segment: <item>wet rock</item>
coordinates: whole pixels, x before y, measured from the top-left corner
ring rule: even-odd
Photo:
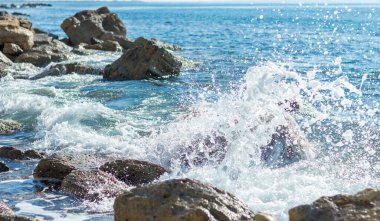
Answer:
[[[126,51],[120,58],[105,68],[104,78],[110,80],[138,80],[152,78],[162,78],[162,77],[179,75],[182,64],[177,58],[164,48],[158,45],[153,41],[141,37],[135,40],[135,47]]]
[[[8,65],[12,65],[14,63],[0,51],[0,64]]]
[[[81,43],[92,44],[92,39],[95,38],[101,40],[110,40],[114,41],[118,38],[122,38],[122,39],[126,37],[126,29],[123,23],[115,13],[111,13],[107,7],[103,7],[96,10],[87,10],[81,11],[77,13],[73,16],[64,20],[61,27],[66,34],[69,38],[71,43],[75,45],[79,45]]]
[[[24,3],[22,4],[18,7],[23,8],[29,8],[44,7],[52,7],[52,4],[46,3]]]
[[[9,171],[10,170],[8,166],[2,161],[0,161],[0,173]]]
[[[158,39],[154,38],[152,38],[151,41],[152,41],[157,45],[160,47],[161,47],[168,50],[175,51],[181,50],[182,49],[178,46],[170,44],[163,42]]]
[[[15,215],[15,214],[12,209],[11,209],[5,204],[0,202],[0,220],[3,221],[37,221],[39,220],[27,217]]]
[[[33,46],[33,33],[31,29],[32,24],[26,19],[13,16],[6,12],[2,12],[0,15],[0,45],[4,45],[6,43],[11,43],[15,44],[19,46],[24,50],[30,50]]]
[[[77,62],[72,63],[60,64],[53,65],[48,69],[39,74],[36,75],[30,78],[30,80],[35,80],[43,78],[49,76],[58,76],[77,73],[75,74],[80,74],[85,75],[83,74],[96,75],[102,75],[103,73],[103,69],[91,67],[91,66],[84,65]]]
[[[23,158],[23,153],[22,151],[17,149],[13,147],[5,146],[7,147],[1,147],[0,150],[0,157],[10,159],[16,160],[15,159],[19,160]]]
[[[64,178],[61,185],[61,189],[64,193],[68,194],[73,195],[80,198],[92,201],[100,200],[105,198],[114,197],[119,194],[123,190],[129,187],[123,183],[110,174],[104,172],[99,170],[90,170],[84,171],[78,170],[74,170],[68,175]]]
[[[16,160],[36,159],[40,159],[44,157],[43,156],[42,154],[37,152],[34,150],[28,150],[24,151],[14,148],[15,147],[3,146],[5,147],[0,147],[0,157],[5,158]]]
[[[101,166],[100,170],[113,174],[116,177],[129,185],[133,185],[134,186],[142,184],[149,183],[157,179],[166,172],[164,168],[158,165],[153,164],[145,161],[133,160],[115,160],[117,161],[108,162]]]
[[[22,54],[16,58],[15,62],[20,63],[30,63],[38,67],[45,66],[52,62],[57,62],[62,61],[68,58],[68,54],[69,56],[72,49],[72,48],[68,46],[62,42],[58,40],[52,39],[50,43],[41,44],[36,47],[34,47],[28,51]]]
[[[34,171],[33,176],[33,177],[43,181],[52,182],[60,182],[69,174],[75,169],[75,167],[70,161],[70,160],[64,157],[58,156],[51,156],[40,161]]]
[[[14,55],[18,55],[22,53],[23,51],[20,46],[16,45],[18,44],[9,43],[5,43],[4,45],[3,52],[5,54]]]
[[[254,215],[247,206],[234,196],[226,192],[216,188],[210,185],[204,184],[199,181],[187,179],[180,179],[176,180],[169,180],[162,182],[132,189],[130,192],[125,192],[117,197],[114,204],[115,221],[123,221],[127,220],[132,221],[169,220],[173,221],[188,220],[212,220],[227,221],[234,220],[238,221],[249,220],[253,220]]]
[[[277,221],[277,219],[273,216],[270,214],[259,212],[258,213],[257,212],[253,218],[253,221]]]
[[[86,45],[82,46],[86,49],[96,50],[111,51],[121,51],[121,47],[119,43],[117,41],[113,41],[108,40],[104,41],[100,41],[99,43],[88,45]]]
[[[375,221],[380,220],[380,190],[366,189],[354,195],[338,195],[330,197],[322,197],[309,205],[304,205],[293,208],[289,211],[289,221],[336,221],[340,220],[349,221]]]
[[[30,17],[30,14],[23,13],[17,12],[13,12],[12,15],[15,16],[23,16]]]

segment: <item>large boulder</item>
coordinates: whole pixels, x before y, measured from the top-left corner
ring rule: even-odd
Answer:
[[[35,169],[33,174],[34,178],[36,178],[43,181],[60,183],[63,179],[75,169],[75,167],[72,162],[68,159],[64,157],[58,156],[51,156],[40,161]]]
[[[11,134],[18,130],[20,130],[22,127],[23,126],[19,123],[13,120],[0,120],[0,134]]]
[[[74,170],[68,175],[64,178],[61,185],[61,189],[64,193],[68,194],[73,195],[80,198],[92,201],[100,200],[105,198],[114,197],[119,194],[123,190],[129,186],[118,180],[112,175],[99,170]]]
[[[289,211],[289,220],[292,221],[358,221],[376,221],[380,220],[380,190],[367,189],[354,195],[338,195],[330,197],[322,197],[309,205],[304,205],[293,208]]]
[[[27,50],[33,48],[33,33],[31,29],[32,25],[27,19],[17,17],[10,14],[6,12],[0,12],[0,45],[4,45],[6,43],[12,43],[20,46],[22,50]]]
[[[101,166],[100,170],[113,174],[116,177],[129,185],[134,185],[132,186],[148,183],[158,179],[161,175],[165,173],[165,169],[158,165],[143,161],[128,159],[130,160],[119,160],[108,162]]]
[[[59,62],[64,60],[67,59],[71,52],[72,48],[60,41],[55,39],[51,39],[51,41],[48,40],[44,42],[46,43],[39,42],[38,46],[34,47],[26,52],[17,57],[15,60],[16,63],[30,63],[36,66],[45,66],[52,62]]]
[[[135,46],[125,52],[121,57],[111,64],[106,66],[103,78],[110,80],[138,80],[152,78],[160,78],[168,76],[175,76],[179,74],[182,64],[180,60],[178,59],[170,52],[161,45],[157,44],[156,41],[148,40],[141,37],[135,40]]]
[[[176,180],[169,180],[162,182],[132,189],[130,192],[126,192],[118,196],[115,200],[114,207],[115,217],[115,221],[151,221],[155,220],[176,221],[190,221],[194,220],[203,221],[209,220],[216,221],[224,221],[237,220],[235,221],[253,220],[254,215],[247,206],[234,196],[226,192],[209,185],[200,182],[195,180],[185,179],[178,179]]]
[[[92,44],[94,39],[105,40],[111,40],[115,41],[119,38],[124,39],[126,36],[126,29],[123,23],[120,19],[115,13],[111,13],[107,7],[103,7],[96,10],[87,10],[81,11],[77,13],[73,16],[64,20],[61,26],[63,30],[68,36],[72,44],[77,45],[81,43]]]

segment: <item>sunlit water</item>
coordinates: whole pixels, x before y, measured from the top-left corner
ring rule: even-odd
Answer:
[[[29,13],[33,26],[65,37],[58,25],[67,17],[82,9],[92,9],[105,5],[117,12],[127,26],[129,38],[133,39],[139,36],[154,37],[179,46],[184,49],[177,54],[200,65],[192,68],[185,68],[179,77],[160,80],[113,82],[104,81],[101,76],[89,76],[71,75],[59,77],[49,77],[34,81],[8,78],[0,80],[0,118],[11,118],[24,124],[24,130],[14,135],[0,136],[0,145],[13,145],[27,149],[33,148],[46,152],[83,153],[109,157],[116,156],[145,160],[160,164],[172,171],[160,179],[188,177],[212,184],[237,196],[254,210],[272,213],[282,220],[286,220],[288,208],[311,202],[321,196],[342,193],[351,194],[366,187],[380,187],[380,139],[379,110],[380,86],[380,7],[376,5],[223,5],[157,4],[98,2],[53,2],[53,8],[21,9],[16,11]],[[0,175],[0,198],[16,209],[17,213],[48,220],[112,220],[112,198],[98,203],[84,202],[56,192],[39,192],[31,176],[37,161],[14,162],[7,161],[13,171]],[[274,168],[263,164],[260,159],[260,147],[268,143],[276,127],[285,123],[289,115],[277,104],[287,99],[297,100],[301,106],[300,112],[292,115],[302,133],[309,139],[310,158],[284,167]],[[225,157],[221,160],[209,156],[203,164],[184,168],[179,159],[185,148],[197,140],[214,135],[224,135],[228,143]],[[87,56],[70,59],[102,68],[119,57],[119,53],[100,52]],[[23,74],[37,74],[41,69],[26,66]],[[188,154],[187,158],[191,163],[198,155]]]

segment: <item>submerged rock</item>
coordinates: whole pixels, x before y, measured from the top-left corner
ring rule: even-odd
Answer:
[[[17,45],[23,49],[21,50],[27,50],[33,48],[33,33],[31,29],[32,25],[27,19],[17,17],[10,14],[6,12],[0,12],[0,45],[4,45],[6,43],[12,43]]]
[[[123,183],[110,174],[104,172],[99,170],[90,170],[84,171],[78,170],[74,170],[68,175],[64,178],[61,185],[61,189],[64,193],[68,194],[73,195],[80,198],[93,201],[100,200],[105,198],[114,197],[119,194],[123,190],[129,187]]]
[[[158,165],[153,164],[145,161],[133,160],[115,160],[117,161],[108,162],[101,166],[100,169],[101,170],[112,174],[120,180],[128,184],[134,186],[151,182],[157,179],[166,172],[164,168]]]
[[[60,182],[69,174],[75,169],[75,167],[70,161],[70,160],[64,157],[58,156],[51,156],[51,157],[43,159],[39,162],[33,173],[33,177],[43,181],[52,182]]]
[[[114,204],[115,221],[123,221],[127,220],[132,221],[171,220],[169,221],[192,220],[197,220],[201,221],[212,220],[221,220],[225,221],[236,220],[236,221],[253,220],[254,215],[247,206],[234,196],[226,192],[209,185],[200,182],[195,180],[185,179],[180,179],[176,180],[170,180],[133,189],[129,192],[125,192],[117,197]]]
[[[309,205],[304,205],[293,208],[289,210],[289,221],[342,221],[340,220],[348,221],[376,221],[380,220],[380,190],[366,189],[354,195],[338,195],[330,197],[322,197]]]
[[[8,166],[2,161],[0,161],[0,173],[9,171],[10,170]]]
[[[87,10],[81,11],[77,13],[73,16],[64,20],[61,27],[66,34],[69,38],[71,43],[75,45],[79,45],[81,43],[85,43],[91,45],[94,38],[101,40],[110,40],[115,41],[119,38],[126,38],[126,29],[123,23],[120,18],[116,14],[111,12],[107,7],[103,7],[96,10]]]
[[[0,134],[11,134],[18,130],[20,130],[22,127],[23,126],[19,123],[15,121],[11,120],[0,120]]]
[[[160,78],[168,76],[175,76],[179,74],[182,64],[176,57],[163,47],[156,44],[156,42],[141,37],[135,40],[135,47],[128,50],[117,60],[105,68],[104,78],[110,80],[138,80],[152,78]]]

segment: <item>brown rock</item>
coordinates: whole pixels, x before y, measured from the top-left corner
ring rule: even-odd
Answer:
[[[51,43],[46,44],[42,44],[32,48],[32,49],[22,54],[16,58],[15,62],[20,63],[30,63],[36,66],[45,66],[49,64],[51,62],[57,62],[66,60],[71,51],[73,49],[62,42],[58,40],[52,39]]]
[[[200,182],[195,180],[185,179],[180,179],[176,180],[168,180],[163,182],[135,188],[118,196],[114,202],[115,221],[151,221],[155,220],[176,221],[206,221],[213,220],[224,221],[237,220],[235,221],[253,220],[254,215],[247,206],[234,196],[226,192],[209,185]]]
[[[0,173],[9,171],[10,170],[8,166],[2,161],[0,161]],[[0,209],[1,210],[1,206]],[[0,212],[1,214],[1,211]]]
[[[133,185],[133,186],[142,184],[149,183],[157,179],[166,172],[164,168],[158,165],[153,164],[148,162],[136,160],[115,160],[117,161],[108,162],[101,166],[100,170],[113,174],[116,177],[129,185]]]
[[[23,51],[18,45],[11,43],[6,43],[4,44],[3,53],[5,54],[14,55],[18,55],[22,53]]]
[[[24,158],[31,159],[42,159],[44,157],[43,154],[40,153],[34,150],[27,150],[23,153],[24,157]]]
[[[72,44],[77,45],[81,43],[92,44],[92,39],[96,38],[100,40],[116,40],[116,38],[126,38],[126,29],[123,23],[115,13],[111,13],[107,7],[103,7],[96,10],[87,10],[81,11],[77,13],[72,17],[65,19],[61,26],[63,30],[68,36]]]
[[[141,37],[135,40],[135,47],[128,50],[117,60],[105,68],[104,78],[110,80],[138,80],[152,78],[159,78],[167,76],[174,76],[179,74],[182,63],[166,49],[158,45],[153,41]]]
[[[253,221],[277,221],[277,219],[273,216],[270,214],[259,212],[257,213],[256,213],[253,219]]]
[[[34,178],[37,178],[41,180],[51,181],[56,182],[60,182],[71,172],[75,169],[75,166],[67,159],[63,157],[55,156],[54,156],[47,158],[43,159],[40,161],[35,169],[33,174]]]
[[[0,150],[0,157],[4,158],[13,159],[22,159],[23,157],[23,153],[22,151],[17,149],[13,147],[1,147]]]
[[[380,220],[380,190],[366,189],[354,195],[338,195],[330,197],[322,197],[309,205],[304,205],[293,208],[289,211],[289,220],[292,221],[358,221],[376,221]]]
[[[19,46],[24,50],[32,49],[33,45],[33,33],[31,29],[32,24],[26,19],[25,19],[10,15],[9,13],[0,13],[0,45],[7,43],[13,43]]]
[[[129,187],[120,181],[119,181],[113,176],[109,174],[99,170],[90,170],[84,171],[78,170],[74,170],[62,180],[61,190],[67,194],[74,195],[80,198],[93,201],[100,200],[105,198],[114,197],[118,194],[123,190]]]
[[[84,45],[84,48],[87,49],[97,50],[110,51],[121,51],[121,47],[119,43],[117,41],[113,41],[107,40],[106,41],[102,41],[96,44],[88,45]]]

